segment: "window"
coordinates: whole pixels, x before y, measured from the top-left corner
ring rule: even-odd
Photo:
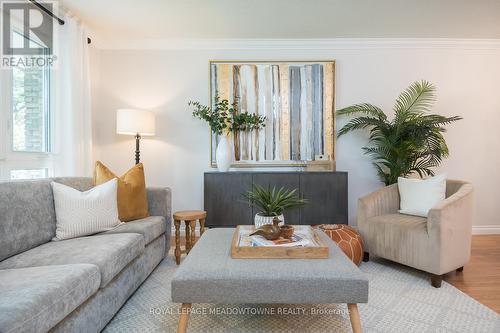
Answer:
[[[25,67],[20,65],[8,70],[2,70],[0,87],[2,100],[0,122],[3,128],[0,128],[0,143],[4,147],[0,147],[0,179],[25,179],[44,178],[52,175],[52,127],[52,112],[51,69],[47,67]],[[19,32],[13,31],[13,43],[22,43],[26,37]],[[41,42],[30,38],[30,42],[42,46]]]
[[[11,170],[10,173],[10,179],[12,180],[29,179],[37,179],[44,178],[48,177],[48,170],[47,168],[43,168],[41,169],[27,169],[23,170],[21,169],[15,170]]]
[[[12,115],[12,150],[18,152],[50,152],[50,100],[49,96],[50,86],[49,69],[16,67],[12,69],[12,105],[11,109]]]

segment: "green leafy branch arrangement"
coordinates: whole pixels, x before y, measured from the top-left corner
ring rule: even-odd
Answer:
[[[342,116],[361,115],[352,119],[337,133],[339,137],[356,130],[369,130],[369,141],[371,145],[362,148],[364,153],[372,157],[374,166],[381,181],[388,185],[396,183],[399,176],[404,177],[416,172],[420,177],[434,175],[432,168],[439,166],[443,159],[450,154],[443,134],[446,130],[445,126],[462,119],[458,116],[447,117],[434,114],[428,114],[436,99],[434,86],[426,81],[419,81],[412,84],[398,96],[394,108],[394,120],[388,120],[387,116],[379,107],[366,103],[349,106],[338,111],[337,115]]]
[[[236,99],[232,104],[226,99],[221,99],[217,93],[214,99],[214,108],[207,106],[195,101],[191,101],[187,104],[193,107],[193,117],[206,121],[213,132],[218,135],[225,134],[232,132],[249,131],[262,129],[265,125],[266,117],[246,112],[238,112],[238,104]]]

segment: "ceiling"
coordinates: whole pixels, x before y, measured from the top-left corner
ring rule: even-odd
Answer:
[[[102,40],[208,38],[252,38],[259,39],[276,38],[280,39],[329,38],[460,38],[500,39],[500,0],[59,0],[62,4],[86,22],[95,38]]]

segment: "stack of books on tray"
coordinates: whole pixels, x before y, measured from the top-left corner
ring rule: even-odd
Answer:
[[[268,240],[261,236],[257,235],[249,236],[249,241],[252,246],[268,246],[291,247],[295,247],[306,246],[310,244],[310,242],[305,236],[298,234],[294,234],[290,239],[280,238],[276,240]]]

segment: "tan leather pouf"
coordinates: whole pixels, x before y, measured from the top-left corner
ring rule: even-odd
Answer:
[[[347,225],[341,224],[323,224],[318,227],[325,232],[333,241],[337,243],[342,250],[355,264],[359,266],[363,258],[364,248],[363,241],[361,237],[357,231],[353,228]]]

